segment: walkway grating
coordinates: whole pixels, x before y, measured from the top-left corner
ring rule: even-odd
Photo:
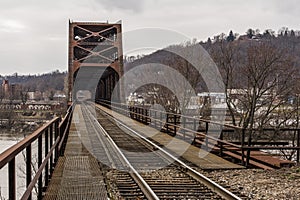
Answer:
[[[80,139],[78,136],[74,123],[72,123],[65,151],[65,155],[59,158],[51,179],[50,183],[45,193],[44,200],[102,200],[108,200],[106,186],[100,169],[97,161],[86,149],[82,144]]]

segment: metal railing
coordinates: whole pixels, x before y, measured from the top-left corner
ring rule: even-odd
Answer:
[[[282,128],[278,129],[272,128],[264,129],[261,131],[294,131],[297,133],[296,138],[296,146],[278,146],[264,145],[258,146],[248,142],[246,140],[249,136],[250,131],[244,128],[228,124],[224,124],[222,123],[190,116],[186,116],[179,114],[150,109],[150,106],[136,106],[101,100],[98,103],[111,108],[115,111],[123,114],[143,123],[148,124],[159,130],[164,130],[173,136],[177,135],[182,136],[183,139],[192,139],[194,144],[197,143],[204,147],[204,149],[208,149],[217,148],[221,157],[224,151],[235,153],[235,154],[240,156],[242,164],[246,167],[250,165],[250,161],[251,151],[258,150],[296,150],[296,162],[299,163],[300,157],[300,128]],[[230,133],[239,135],[239,145],[224,139],[224,133]],[[214,132],[219,132],[218,137],[214,136]],[[254,129],[253,131],[259,131]]]
[[[59,156],[63,152],[64,148],[64,142],[67,137],[67,134],[69,129],[71,116],[72,116],[72,105],[68,110],[64,118],[56,117],[47,123],[42,126],[19,142],[0,154],[0,169],[1,169],[8,164],[8,194],[9,200],[15,200],[17,191],[16,186],[16,157],[25,149],[25,162],[26,190],[20,199],[32,199],[32,192],[35,186],[37,189],[37,198],[42,199],[43,190],[47,187],[52,173]],[[37,170],[35,174],[31,174],[33,173],[32,166],[33,165],[32,160],[33,156],[32,151],[32,144],[37,141]]]

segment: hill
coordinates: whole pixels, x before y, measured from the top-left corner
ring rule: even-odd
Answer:
[[[24,89],[29,91],[32,92],[41,91],[39,92],[52,91],[63,91],[64,89],[64,85],[67,74],[66,72],[60,72],[57,70],[52,72],[39,75],[19,75],[16,73],[12,75],[6,76],[1,76],[0,74],[0,79],[4,80],[4,79],[9,81],[9,84],[14,84],[21,85]]]
[[[247,65],[246,60],[250,55],[250,51],[254,51],[254,49],[261,48],[261,51],[265,51],[265,58],[272,51],[282,58],[280,65],[284,65],[284,67],[289,70],[294,69],[293,74],[293,78],[298,79],[300,76],[300,31],[289,30],[289,29],[283,26],[276,35],[274,31],[269,29],[260,34],[260,30],[248,29],[245,35],[241,35],[230,31],[228,35],[222,33],[206,40],[205,42],[193,43],[188,42],[185,44],[172,45],[171,47],[180,49],[184,51],[194,45],[198,45],[199,44],[206,50],[217,65],[225,83],[226,75],[224,69],[224,63],[227,59],[228,64],[233,65],[236,71],[232,72],[239,76],[234,77],[234,84],[229,86],[231,88],[244,88],[249,86],[243,81],[247,75],[243,72],[239,71]],[[125,59],[125,72],[139,65],[150,63],[158,63],[173,67],[177,70],[181,68],[178,63],[183,62],[184,59],[180,58],[169,51],[168,52],[168,47],[157,51],[149,55],[139,56],[135,58]],[[207,91],[204,81],[200,81],[197,85],[197,91],[200,92]],[[278,75],[275,72],[271,75],[274,77]],[[228,55],[231,60],[228,60]]]
[[[208,88],[203,80],[204,73],[193,70],[193,65],[183,58],[169,51],[171,47],[183,52],[197,53],[190,50],[200,45],[204,48],[215,63],[223,80],[225,97],[223,101],[226,105],[227,111],[231,118],[231,123],[246,128],[255,128],[268,126],[272,125],[277,127],[292,126],[298,127],[299,121],[294,119],[299,119],[300,88],[298,83],[300,79],[300,32],[283,28],[276,33],[271,30],[267,30],[261,33],[257,30],[249,29],[244,35],[240,35],[231,31],[227,35],[223,33],[208,39],[204,42],[196,43],[188,42],[185,44],[174,45],[145,56],[140,56],[138,60],[131,59],[125,65],[125,71],[141,65],[148,65],[153,68],[153,63],[169,66],[176,70],[188,81],[196,93],[207,92]],[[164,106],[166,110],[179,112],[183,109],[182,105],[188,105],[190,100],[186,94],[191,91],[184,88],[180,88],[180,81],[174,79],[164,72],[163,78],[174,82],[178,87],[172,92],[167,88],[159,87],[156,83],[138,87],[137,92],[147,94],[151,91],[153,101]],[[214,104],[217,104],[209,94],[203,100],[201,104],[200,113]],[[210,112],[205,112],[208,114],[201,114],[201,117],[210,118]],[[184,99],[180,100],[177,94],[183,94]],[[198,51],[198,56],[201,61],[201,55]],[[142,76],[138,79],[145,80]],[[147,71],[143,74],[147,77]],[[181,108],[177,107],[181,104]]]

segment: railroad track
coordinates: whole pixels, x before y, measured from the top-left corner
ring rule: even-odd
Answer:
[[[161,148],[129,128],[124,124],[111,118],[110,116],[99,109],[94,117],[92,111],[95,107],[88,104],[80,104],[87,128],[91,129],[88,137],[93,141],[89,144],[96,156],[101,156],[101,160],[106,164],[106,177],[108,188],[111,192],[117,194],[111,198],[138,199],[241,199],[203,175],[196,171]]]

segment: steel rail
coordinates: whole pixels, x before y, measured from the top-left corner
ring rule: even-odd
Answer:
[[[94,121],[98,121],[96,120],[89,119],[89,120],[95,131],[96,134],[97,132],[97,137],[99,140],[101,144],[104,148],[103,147],[104,150],[105,152],[110,163],[111,163],[112,167],[115,167],[115,163],[113,162],[113,158],[109,155],[109,151],[108,148],[106,148],[104,147],[107,147],[107,145],[102,139],[100,135],[99,135],[95,126],[96,124],[97,126],[97,122],[95,125]],[[90,114],[87,113],[88,118],[91,114],[91,112],[88,113]],[[104,136],[107,136],[104,134],[103,132]],[[86,113],[88,111],[87,109]],[[102,127],[97,127],[100,128]]]
[[[125,128],[129,131],[133,133],[145,141],[152,145],[163,153],[168,157],[176,162],[179,166],[183,167],[190,176],[197,180],[205,185],[213,191],[218,194],[222,197],[229,200],[240,200],[242,199],[232,193],[213,181],[208,178],[190,167],[171,154],[166,151],[165,150],[134,130],[119,120],[113,117],[113,116],[97,107],[95,107],[105,113],[111,118],[116,121]]]
[[[97,125],[100,130],[105,136],[110,143],[118,153],[123,161],[126,164],[132,177],[136,182],[137,183],[144,194],[148,199],[159,200],[159,199],[152,189],[151,188],[147,183],[141,176],[134,168],[130,163],[126,157],[119,148],[107,132],[101,125],[98,121],[99,120],[93,120],[95,124],[96,125]],[[97,131],[96,133],[98,133]]]

